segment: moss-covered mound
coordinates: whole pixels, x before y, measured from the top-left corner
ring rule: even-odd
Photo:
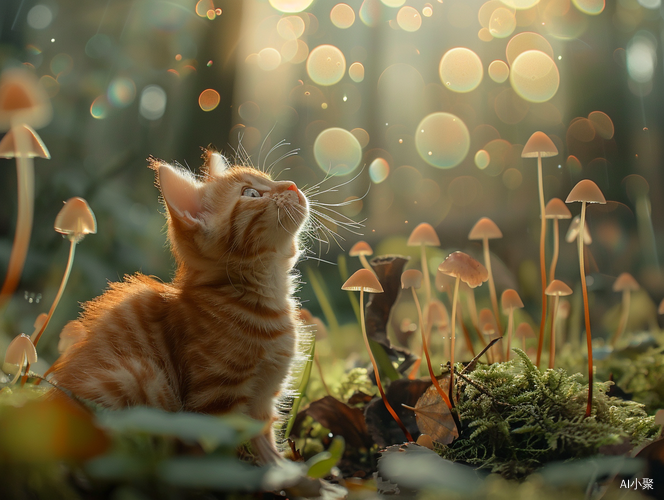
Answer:
[[[648,417],[642,404],[606,396],[611,382],[595,384],[592,416],[584,418],[588,387],[580,382],[581,374],[568,375],[563,369],[539,371],[525,353],[517,349],[518,358],[509,362],[478,366],[474,371],[459,376],[459,401],[457,406],[462,426],[460,438],[440,452],[444,458],[486,468],[511,478],[524,476],[545,463],[556,460],[587,457],[599,453],[601,447],[629,442],[634,446],[658,433],[652,417]]]

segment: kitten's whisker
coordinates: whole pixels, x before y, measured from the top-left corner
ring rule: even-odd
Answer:
[[[272,132],[273,132],[277,124],[276,121],[275,123],[270,130],[266,135],[263,140],[259,149],[257,161],[259,171],[263,171],[261,168],[261,164],[260,159],[263,149]],[[271,149],[266,155],[265,160],[270,153],[273,149]]]
[[[266,163],[267,165],[267,160],[272,153],[282,146],[287,145],[291,145],[284,139],[283,139],[274,145],[266,155],[263,162],[263,166],[262,170],[266,173],[268,173],[270,168],[270,167],[265,168]]]
[[[266,169],[266,173],[271,176],[274,166],[280,162],[281,161],[291,156],[292,156],[296,155],[299,151],[299,147],[286,153],[281,156],[276,160],[270,164],[270,166]]]
[[[323,191],[317,192],[314,194],[318,195],[323,194],[329,192],[336,192],[337,189],[341,187],[345,186],[354,181],[363,173],[364,169],[364,167],[363,167],[358,174],[357,174],[352,178],[344,182],[331,187]],[[304,194],[308,195],[311,193],[307,192]],[[318,184],[323,184],[321,183],[325,181],[320,181],[322,182]]]
[[[352,233],[359,235],[363,235],[360,233],[354,232],[353,229],[359,229],[364,226],[354,223],[349,223],[344,221],[340,221],[333,218],[327,214],[318,211],[314,209],[310,209],[310,212],[321,218],[338,226],[340,226]]]

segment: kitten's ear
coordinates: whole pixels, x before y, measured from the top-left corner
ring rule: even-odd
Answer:
[[[208,150],[205,164],[205,168],[208,174],[213,177],[219,177],[223,172],[229,168],[229,164],[225,158],[221,153],[212,150]]]
[[[190,174],[180,169],[175,168],[164,162],[154,162],[151,167],[157,172],[157,182],[170,213],[187,226],[193,227],[201,223],[203,185],[199,182]]]

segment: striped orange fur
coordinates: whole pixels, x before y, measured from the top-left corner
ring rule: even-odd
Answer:
[[[84,305],[81,316],[65,328],[84,332],[80,340],[67,349],[53,367],[53,378],[58,385],[81,397],[115,409],[136,405],[146,405],[170,411],[190,411],[215,414],[237,411],[271,424],[275,417],[275,396],[282,388],[296,349],[298,326],[293,267],[299,256],[298,235],[308,215],[308,201],[291,181],[273,181],[267,174],[253,168],[238,166],[228,167],[219,153],[208,153],[202,176],[197,178],[189,172],[156,160],[151,161],[165,203],[169,238],[178,268],[170,284],[140,274],[125,277],[123,282],[112,284],[104,294]],[[262,462],[274,460],[277,454],[269,424],[264,435],[253,443]]]

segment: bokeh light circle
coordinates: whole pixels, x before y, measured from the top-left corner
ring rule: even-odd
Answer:
[[[422,18],[418,11],[414,8],[409,6],[403,6],[397,14],[397,23],[401,29],[407,32],[413,32],[418,31],[421,26],[422,22]]]
[[[604,11],[605,5],[605,0],[572,0],[575,6],[582,12],[589,15],[598,15]]]
[[[487,151],[482,149],[477,151],[474,158],[475,165],[482,170],[486,168],[490,162],[490,156]]]
[[[489,30],[492,36],[496,38],[505,38],[512,34],[516,26],[516,19],[514,14],[509,9],[500,7],[492,13],[489,25]]]
[[[354,171],[358,166],[362,157],[362,148],[357,138],[347,130],[341,128],[333,127],[322,131],[317,137],[313,146],[314,157],[318,165],[323,171],[332,175],[339,176],[348,174]]]
[[[384,159],[379,157],[372,161],[369,167],[369,175],[373,183],[378,184],[384,181],[388,177],[390,169],[388,162]]]
[[[220,95],[216,90],[212,89],[205,89],[199,96],[198,101],[200,108],[204,111],[208,112],[214,110],[218,105],[220,101]]]
[[[343,3],[339,3],[333,7],[330,13],[330,18],[333,25],[341,29],[346,29],[353,25],[355,20],[355,14],[353,9],[347,4]]]
[[[258,54],[257,65],[262,69],[266,71],[270,71],[276,69],[281,63],[281,56],[280,52],[273,48],[269,47],[261,50]]]
[[[510,72],[510,82],[514,90],[519,96],[528,101],[538,103],[545,102],[552,98],[558,90],[560,79],[558,69],[553,59],[543,52],[536,50],[529,50],[522,53],[515,59]]]
[[[504,4],[512,8],[519,10],[523,10],[528,9],[538,4],[540,0],[499,0]]]
[[[439,67],[439,75],[445,87],[456,92],[464,93],[474,90],[481,82],[483,75],[483,71],[482,62],[475,52],[465,47],[457,47],[447,51],[442,58]]]
[[[349,76],[354,82],[358,83],[363,81],[364,77],[365,70],[363,65],[359,62],[355,62],[350,65],[349,70]]]
[[[98,119],[103,119],[107,117],[109,107],[108,102],[105,95],[101,95],[96,98],[92,103],[90,109],[90,113],[93,118]]]
[[[462,162],[468,153],[470,145],[470,137],[468,129],[461,119],[453,114],[442,112],[437,112],[427,115],[419,124],[415,133],[415,142],[418,153],[427,163],[435,167],[445,169],[453,168]]]
[[[502,83],[506,81],[509,76],[509,67],[504,61],[500,60],[495,60],[490,63],[488,70],[488,73],[490,77],[494,82],[498,83]]]
[[[612,139],[615,131],[613,123],[611,119],[607,114],[600,111],[592,111],[588,116],[588,118],[593,125],[598,135],[604,139],[608,140]]]
[[[433,14],[433,9],[431,4],[427,3],[423,8],[422,11],[422,15],[425,17],[431,17]]]
[[[316,84],[328,86],[335,84],[340,81],[345,72],[346,66],[345,58],[341,50],[334,46],[325,44],[318,46],[311,51],[307,60],[306,67],[309,76]]]
[[[312,4],[313,0],[269,0],[270,5],[277,10],[281,12],[288,13],[294,13],[301,12],[306,9]]]
[[[506,47],[506,55],[507,63],[511,66],[518,55],[528,50],[538,50],[543,52],[553,58],[554,55],[552,47],[548,41],[540,34],[533,32],[523,32],[517,34],[511,38]]]
[[[28,11],[27,18],[27,22],[30,27],[34,29],[40,30],[45,28],[49,26],[53,19],[53,14],[51,10],[48,6],[42,4],[38,4],[33,7]]]
[[[141,94],[139,109],[140,114],[145,118],[149,120],[156,120],[162,117],[165,112],[167,101],[167,96],[163,88],[157,85],[149,85],[144,88]]]
[[[136,88],[134,83],[131,79],[124,77],[116,77],[109,85],[107,94],[108,96],[108,100],[113,106],[121,108],[129,105],[134,101],[136,94]]]

